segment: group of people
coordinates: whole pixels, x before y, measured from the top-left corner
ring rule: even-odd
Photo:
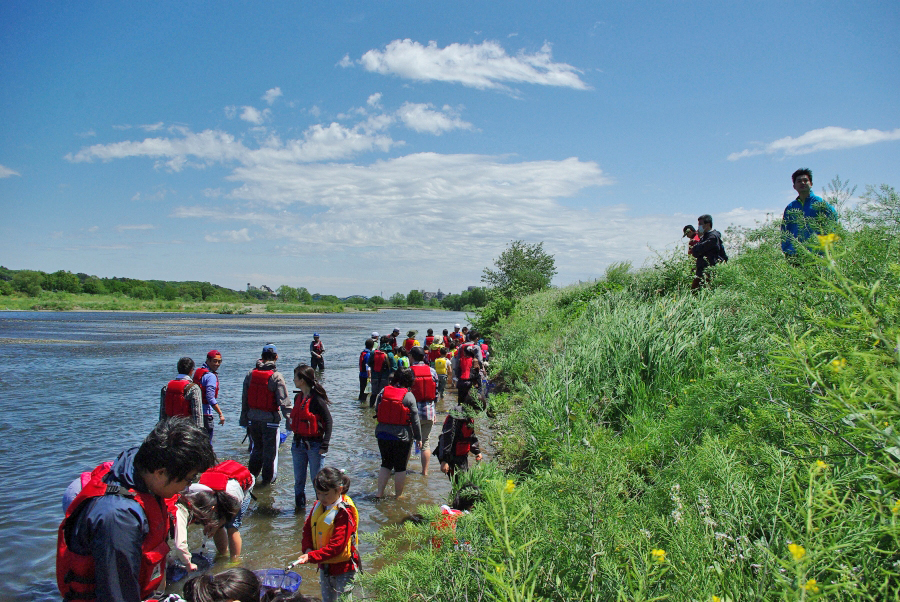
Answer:
[[[796,265],[798,260],[798,246],[804,245],[816,235],[832,232],[836,227],[839,215],[833,206],[812,192],[813,178],[811,169],[802,168],[794,171],[791,177],[794,190],[798,193],[798,197],[786,206],[781,226],[782,238],[782,252],[791,264]],[[695,275],[691,286],[692,290],[702,287],[710,279],[706,268],[728,260],[720,231],[714,230],[712,216],[705,214],[698,217],[698,226],[696,230],[691,224],[683,227],[683,237],[688,238],[688,254],[696,258]]]
[[[276,481],[281,418],[293,434],[291,446],[296,511],[307,512],[306,483],[308,473],[316,498],[306,517],[297,564],[318,563],[323,600],[335,600],[347,591],[360,563],[356,546],[359,515],[349,494],[350,478],[337,468],[323,466],[333,427],[329,398],[312,363],[324,369],[324,348],[317,333],[310,347],[312,362],[299,364],[293,369],[294,399],[289,400],[285,378],[277,369],[278,351],[274,344],[266,344],[255,366],[244,378],[239,424],[246,428],[252,446],[247,467],[234,460],[218,462],[212,447],[214,424],[226,422],[219,404],[218,370],[223,360],[220,352],[211,349],[199,370],[187,356],[176,363],[177,376],[161,389],[159,406],[160,421],[140,446],[125,451],[113,462],[107,462],[73,480],[62,500],[65,514],[58,533],[57,582],[64,599],[147,600],[164,586],[170,537],[174,538],[174,558],[190,572],[199,568],[187,545],[187,525],[198,524],[214,542],[219,553],[239,558],[243,544],[239,529],[254,489]],[[457,326],[437,337],[430,328],[422,346],[411,329],[406,339],[398,342],[399,328],[381,338],[374,332],[360,356],[361,377],[366,375],[359,399],[375,410],[375,435],[381,456],[376,498],[381,498],[393,472],[395,496],[402,496],[413,443],[421,452],[422,474],[427,475],[432,453],[448,477],[468,467],[467,455],[482,459],[474,426],[474,411],[481,406],[479,391],[488,349],[475,332]],[[204,600],[233,580],[254,591],[253,580],[240,570],[227,578],[203,576],[184,585],[185,600]],[[430,434],[436,417],[435,406],[449,384],[458,390],[460,404],[446,417],[435,449],[430,449]]]

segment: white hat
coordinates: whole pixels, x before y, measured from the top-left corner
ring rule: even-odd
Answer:
[[[376,338],[380,337],[379,336],[379,334],[377,331],[373,331],[371,334],[371,337]]]
[[[458,323],[454,325],[455,330],[460,328],[460,324]]]

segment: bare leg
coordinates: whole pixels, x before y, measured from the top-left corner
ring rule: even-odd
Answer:
[[[399,498],[402,494],[404,488],[407,475],[405,470],[399,472],[395,472],[394,476],[394,480],[396,497]]]
[[[427,449],[423,446],[421,453],[422,474],[426,476],[428,475],[428,468],[429,462],[431,455],[431,451]]]
[[[213,538],[218,555],[224,555],[228,550],[228,540],[225,527],[221,527],[214,533]]]
[[[391,470],[384,467],[380,467],[377,484],[377,490],[376,497],[381,498],[384,496],[384,491],[391,474]]]
[[[240,532],[235,528],[227,528],[228,539],[228,543],[231,559],[233,560],[240,556],[242,548],[242,538]]]

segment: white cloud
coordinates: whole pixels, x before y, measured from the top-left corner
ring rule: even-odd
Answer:
[[[481,89],[506,89],[505,83],[523,83],[567,87],[580,90],[591,88],[578,77],[579,70],[567,64],[551,62],[551,44],[545,44],[538,52],[531,54],[521,51],[515,56],[509,56],[498,42],[486,41],[481,44],[452,44],[440,49],[433,40],[426,46],[408,39],[391,41],[383,50],[369,50],[357,61],[368,71],[422,81],[444,81]]]
[[[148,224],[143,224],[131,225],[123,224],[115,227],[115,230],[118,232],[140,230],[150,230],[155,229],[155,226]]]
[[[730,154],[728,160],[733,161],[743,158],[763,154],[782,154],[786,156],[802,155],[825,150],[836,150],[852,148],[876,143],[900,139],[900,128],[890,131],[884,131],[875,129],[861,130],[851,130],[839,127],[830,126],[806,132],[797,138],[788,136],[754,149],[748,149]]]
[[[137,126],[145,131],[150,132],[158,131],[164,128],[164,122],[157,122],[159,123],[143,125]]]
[[[242,243],[249,242],[253,240],[249,235],[248,228],[244,228],[237,230],[225,231],[210,235],[205,235],[204,238],[207,242],[216,243],[224,242],[225,243]]]
[[[99,230],[99,226],[94,225],[86,230],[90,233],[98,232],[97,231]]]
[[[265,93],[261,98],[263,100],[271,107],[275,100],[283,95],[283,94],[279,86],[268,90]]]
[[[382,97],[382,93],[374,93],[368,97],[367,102],[368,105],[374,108],[380,108],[381,104],[380,102]]]
[[[265,109],[261,111],[251,106],[243,106],[242,111],[240,115],[240,119],[254,124],[259,125],[268,119],[271,113],[270,109]]]
[[[224,107],[224,113],[227,119],[234,119],[237,115],[237,107],[233,105],[228,106]]]
[[[83,138],[94,137],[96,136],[96,131],[92,129],[91,129],[84,132],[77,133],[76,135]]]
[[[128,130],[132,128],[132,126],[128,124],[123,124],[119,125],[112,125],[112,129],[123,131]]]
[[[1,179],[13,176],[20,176],[19,173],[5,166],[0,165],[0,179]]]
[[[354,62],[350,59],[349,54],[345,54],[345,55],[337,64],[337,65],[345,68],[354,66]]]
[[[308,111],[308,113],[312,116],[317,118],[321,115],[322,111],[321,110],[318,106],[314,105]]]
[[[418,132],[426,132],[438,135],[446,131],[457,129],[473,129],[472,124],[464,121],[453,115],[449,107],[444,106],[443,111],[435,111],[432,104],[414,103],[406,102],[397,112],[398,117],[408,127]]]

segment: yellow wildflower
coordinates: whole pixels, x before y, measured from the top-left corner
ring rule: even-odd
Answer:
[[[895,514],[900,513],[900,499],[898,499],[895,503],[891,509],[891,512]]]
[[[835,233],[830,233],[826,235],[817,235],[819,246],[825,249],[829,248],[840,239]]]
[[[715,595],[714,594],[711,598],[711,602],[721,602],[721,598]]]
[[[513,480],[512,479],[508,479],[504,488],[505,493],[511,493],[513,492],[515,488],[515,484]]]
[[[654,549],[650,552],[655,562],[659,564],[665,563],[666,558],[666,554],[665,550],[661,549]]]
[[[802,546],[797,544],[791,543],[788,547],[795,561],[799,561],[801,559],[805,556],[806,552],[805,548]]]
[[[817,460],[815,464],[816,468],[819,470],[824,470],[828,468],[828,464],[821,460]]]
[[[815,579],[809,579],[806,584],[801,586],[801,588],[807,591],[814,593],[818,592],[819,588]]]
[[[847,363],[845,358],[840,358],[833,360],[830,364],[833,371],[837,372],[841,370],[846,367]]]

